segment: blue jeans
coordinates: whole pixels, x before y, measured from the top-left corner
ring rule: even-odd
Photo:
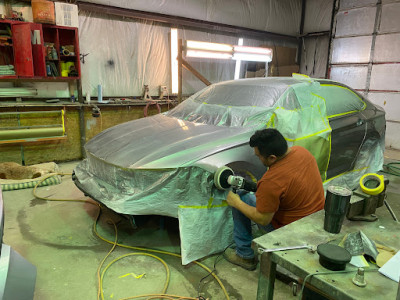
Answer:
[[[236,254],[241,257],[246,259],[250,259],[254,257],[254,252],[251,247],[251,243],[253,238],[252,233],[252,227],[251,220],[238,210],[232,207],[232,211],[234,226],[233,236],[236,244]],[[242,201],[251,206],[256,207],[256,198],[254,194],[250,193],[241,193],[239,195]],[[259,228],[267,232],[270,232],[274,230],[273,225],[269,224],[265,226],[257,224]]]

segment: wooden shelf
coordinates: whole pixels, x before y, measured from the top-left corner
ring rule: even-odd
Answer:
[[[43,142],[52,141],[63,140],[67,140],[67,135],[63,135],[65,136],[56,137],[52,137],[40,138],[41,137],[35,138],[30,138],[15,140],[0,141],[0,144],[22,144],[36,142]]]
[[[3,81],[12,81],[19,82],[17,81],[24,82],[32,81],[41,82],[67,82],[76,80],[81,79],[78,77],[53,77],[49,76],[43,77],[39,76],[33,77],[24,77],[18,76],[20,77],[14,76],[0,76],[0,82]]]
[[[19,77],[15,75],[0,75],[0,80],[3,79],[16,79]]]

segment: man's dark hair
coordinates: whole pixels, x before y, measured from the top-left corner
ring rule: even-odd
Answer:
[[[279,157],[285,154],[288,148],[287,142],[279,131],[275,129],[269,128],[267,129],[259,130],[254,133],[251,137],[249,143],[252,148],[257,147],[261,155],[266,158],[270,155],[274,155]]]

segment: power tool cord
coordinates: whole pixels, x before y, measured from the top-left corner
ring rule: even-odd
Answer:
[[[152,257],[160,261],[166,269],[167,277],[166,282],[164,286],[163,293],[159,294],[143,295],[120,299],[123,300],[149,297],[153,297],[148,299],[158,298],[167,299],[190,299],[197,300],[203,298],[203,297],[196,298],[164,294],[168,287],[170,277],[168,265],[159,257],[146,253],[132,253],[121,256],[115,259],[106,266],[101,275],[100,272],[102,266],[108,257],[117,246],[140,251],[164,254],[176,257],[181,258],[181,255],[171,252],[147,248],[130,246],[117,243],[117,228],[113,221],[115,233],[115,240],[111,241],[101,236],[97,230],[97,223],[100,218],[102,206],[98,203],[93,201],[80,199],[58,199],[42,197],[37,195],[36,191],[39,185],[45,180],[50,177],[58,175],[64,176],[67,175],[71,176],[73,174],[67,173],[56,173],[45,176],[34,186],[33,193],[34,197],[41,200],[50,201],[60,201],[79,202],[88,203],[97,206],[99,209],[95,222],[93,224],[93,230],[97,237],[106,242],[113,245],[111,249],[102,261],[97,270],[98,286],[98,294],[97,298],[98,300],[100,295],[104,300],[103,289],[103,283],[104,276],[108,268],[115,262],[125,257],[135,255],[143,255]],[[214,265],[214,270],[212,271],[206,266],[196,261],[193,262],[206,270],[209,274],[205,278],[211,275],[213,276],[220,286],[227,300],[230,299],[224,286],[220,279],[214,274],[216,262]]]
[[[201,285],[202,281],[209,277],[210,275],[214,274],[215,271],[216,273],[216,264],[218,263],[218,259],[223,255],[226,250],[234,244],[234,242],[233,242],[227,246],[216,258],[214,262],[213,270],[208,274],[202,278],[201,279],[199,282],[198,291],[198,299],[200,299],[203,297],[200,294],[202,289]]]
[[[303,299],[303,295],[305,287],[307,280],[313,276],[322,275],[329,275],[343,273],[354,273],[358,271],[356,270],[343,270],[339,271],[335,271],[321,272],[313,273],[309,274],[304,278],[301,290],[298,297],[299,300]],[[374,271],[378,271],[378,269],[364,269],[364,271],[369,272]]]

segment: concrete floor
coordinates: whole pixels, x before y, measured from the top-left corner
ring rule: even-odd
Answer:
[[[37,278],[34,300],[97,299],[97,268],[112,246],[98,238],[93,231],[93,225],[99,209],[95,206],[80,202],[60,202],[37,200],[32,194],[32,189],[3,192],[5,211],[5,226],[4,243],[9,245],[37,267]],[[104,299],[119,299],[142,294],[161,293],[166,276],[164,266],[153,257],[132,255],[115,262],[108,270],[104,279]],[[108,210],[104,210],[98,225],[98,230],[101,235],[110,240],[114,240],[113,226],[110,219],[118,224],[118,242],[125,245],[151,247],[177,253],[179,249],[178,225],[175,219],[167,218],[162,220],[158,217],[138,218],[140,229],[133,229],[128,220]],[[258,271],[246,271],[227,262],[219,256],[216,270],[231,299],[256,299]],[[163,254],[156,254],[168,264],[171,272],[170,284],[166,293],[185,296],[197,297],[200,279],[206,275],[206,271],[194,264],[182,266],[179,258]],[[45,197],[68,199],[86,199],[69,177],[65,177],[60,185],[38,188],[38,194]],[[389,175],[388,201],[399,218],[400,216],[400,178]],[[201,286],[203,296],[212,299],[226,299],[221,288],[216,281],[208,277]],[[274,299],[295,299],[288,284],[276,281]],[[117,247],[107,260],[105,265],[119,256],[138,251]],[[386,150],[385,155],[385,162],[400,161],[400,151]],[[77,162],[59,164],[62,172],[71,172]],[[212,256],[200,261],[212,269],[217,256]],[[384,206],[377,209],[377,215],[389,213]],[[133,276],[145,274],[141,279]]]

